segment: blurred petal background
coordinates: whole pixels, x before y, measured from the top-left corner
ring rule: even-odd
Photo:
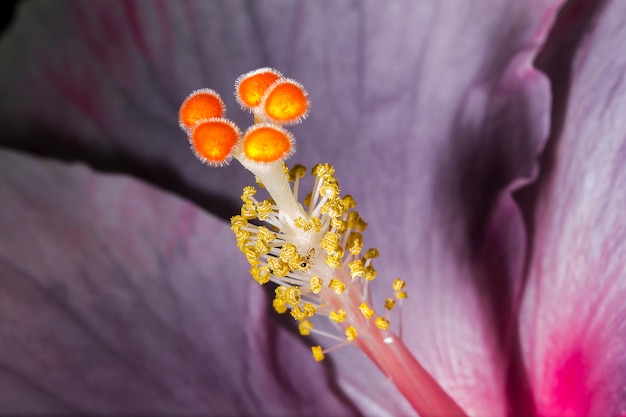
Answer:
[[[355,196],[362,216],[370,223],[365,243],[381,250],[374,296],[379,306],[395,276],[407,279],[411,298],[403,313],[405,342],[427,369],[470,415],[618,415],[624,413],[623,292],[623,200],[618,193],[624,132],[620,117],[620,79],[623,11],[617,2],[569,2],[539,61],[553,82],[533,66],[563,2],[487,0],[471,4],[461,1],[418,2],[162,1],[26,1],[22,4],[0,42],[0,200],[4,206],[0,218],[0,409],[5,413],[199,415],[408,415],[412,410],[362,354],[346,347],[322,366],[313,362],[305,341],[268,309],[264,291],[249,278],[244,258],[237,251],[226,219],[237,212],[239,191],[253,179],[238,164],[211,170],[195,160],[176,122],[177,108],[191,90],[209,86],[223,95],[229,116],[245,129],[251,118],[239,110],[231,93],[236,75],[261,66],[273,66],[308,88],[313,106],[310,118],[294,129],[298,151],[292,160],[310,167],[320,161],[334,164],[343,192]],[[537,158],[548,140],[539,185],[519,196],[523,212],[511,193],[538,177]],[[589,313],[571,330],[566,323],[583,305]],[[586,148],[602,136],[604,147]]]

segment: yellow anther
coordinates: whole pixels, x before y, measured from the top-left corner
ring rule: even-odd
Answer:
[[[294,306],[299,304],[301,299],[301,291],[299,287],[295,286],[291,287],[289,287],[285,293],[285,301],[289,304],[294,305]]]
[[[270,281],[270,274],[268,269],[265,265],[260,267],[254,267],[250,268],[250,272],[254,280],[260,284],[264,284]]]
[[[255,195],[257,191],[255,187],[253,186],[244,186],[242,194],[240,198],[245,203],[252,203],[251,198],[251,197]]]
[[[335,228],[337,233],[342,234],[347,230],[347,221],[342,220],[338,218],[331,218],[331,219],[330,223],[331,227]]]
[[[346,195],[342,197],[342,201],[346,210],[346,211],[351,209],[355,208],[357,204],[353,197],[350,195]]]
[[[343,204],[341,199],[337,198],[328,200],[322,207],[321,213],[327,214],[332,218],[338,217],[345,213],[345,208]]]
[[[356,231],[362,232],[366,229],[367,225],[367,223],[362,220],[358,212],[356,211],[352,211],[348,213],[348,227]]]
[[[396,278],[393,283],[392,286],[394,291],[400,291],[404,289],[406,285],[405,281],[402,280],[398,278]]]
[[[308,317],[306,313],[299,307],[295,307],[291,309],[290,313],[294,319],[299,320],[297,321],[302,321]]]
[[[246,219],[239,215],[234,215],[236,216],[231,217],[231,229],[236,233],[240,230],[248,225],[248,221]]]
[[[241,216],[245,219],[250,220],[256,218],[256,209],[253,203],[244,203],[241,208]]]
[[[240,250],[243,250],[243,247],[247,244],[249,237],[250,239],[250,234],[251,233],[246,230],[240,230],[236,232],[235,233],[235,234],[237,245]]]
[[[257,257],[261,256],[259,255],[267,254],[270,250],[269,246],[263,241],[259,239],[258,238],[254,244],[254,248],[256,252]]]
[[[325,178],[333,175],[335,171],[333,166],[330,166],[332,165],[325,163],[327,164],[318,164],[313,167],[311,173],[315,176],[319,178]]]
[[[408,298],[408,295],[406,291],[401,291],[396,294],[397,299],[404,299]]]
[[[338,312],[332,311],[329,314],[329,318],[334,322],[340,323],[344,321],[346,317],[346,312],[342,309],[340,309],[336,311]]]
[[[364,272],[363,277],[364,279],[370,281],[375,279],[377,275],[377,271],[371,266],[369,266],[364,268]]]
[[[312,231],[316,233],[320,232],[322,227],[322,223],[320,219],[321,218],[316,217],[315,218],[311,218],[310,221],[312,225]]]
[[[340,193],[340,189],[337,181],[334,177],[330,177],[325,179],[319,191],[320,195],[328,197],[329,199],[333,199],[338,198]],[[341,201],[343,205],[343,200],[341,200]]]
[[[358,255],[361,251],[363,246],[363,238],[361,233],[357,232],[351,232],[348,237],[347,241],[346,248],[350,253],[354,255]]]
[[[287,311],[287,307],[284,301],[278,298],[275,298],[273,301],[273,307],[277,313],[282,314],[286,312]]]
[[[308,231],[315,228],[318,224],[320,228],[321,227],[321,223],[319,219],[320,218],[316,218],[306,219],[302,217],[297,217],[294,221],[295,226],[304,231]]]
[[[272,257],[268,259],[267,263],[270,270],[275,276],[280,277],[284,277],[291,271],[288,265],[277,258]]]
[[[332,268],[337,269],[341,267],[342,263],[342,259],[343,253],[341,252],[331,252],[326,258],[326,264]]]
[[[279,258],[281,261],[288,265],[290,269],[297,269],[301,261],[301,257],[297,250],[296,246],[292,244],[285,244],[282,248]]]
[[[259,202],[256,206],[256,208],[259,220],[267,220],[272,212],[273,212],[271,205],[272,205],[270,201],[269,200],[265,200],[261,202]]]
[[[394,307],[396,303],[394,299],[390,298],[387,298],[384,303],[384,307],[388,310],[392,310]]]
[[[337,295],[341,295],[345,289],[346,285],[341,281],[337,279],[334,278],[330,280],[328,287],[334,290],[334,291]]]
[[[348,342],[351,342],[355,340],[358,335],[358,333],[354,326],[350,326],[345,329],[345,333],[346,339]]]
[[[365,259],[373,259],[378,257],[379,255],[379,251],[375,248],[371,248],[367,250],[364,256]]]
[[[363,302],[359,307],[360,310],[364,316],[368,319],[369,319],[373,316],[375,312],[371,309],[367,303]]]
[[[243,247],[243,252],[247,259],[249,263],[253,266],[257,266],[259,263],[259,257],[254,247],[248,246]]]
[[[359,276],[363,276],[365,273],[365,269],[363,260],[359,259],[352,261],[348,264],[350,270],[350,274],[353,279]]]
[[[319,293],[323,287],[323,283],[322,279],[318,276],[313,276],[310,281],[310,291],[315,294]]]
[[[301,335],[305,336],[309,335],[314,326],[307,320],[303,320],[303,321],[299,323],[298,328]]]
[[[310,207],[312,195],[312,192],[308,192],[305,197],[304,196],[303,202],[305,206]]]
[[[257,239],[262,241],[266,243],[270,243],[271,242],[276,238],[276,234],[272,233],[268,228],[264,226],[260,226],[257,230]]]
[[[338,233],[332,232],[326,232],[320,242],[320,246],[328,251],[336,251],[340,249],[339,244],[341,237]]]
[[[289,171],[288,173],[289,181],[293,182],[297,179],[304,177],[306,174],[306,169],[303,165],[299,164],[295,164]]]
[[[390,321],[382,317],[377,317],[375,321],[375,325],[380,329],[384,330],[388,330],[389,329]]]
[[[321,362],[324,358],[324,354],[320,345],[316,345],[318,346],[312,346],[311,348],[314,359],[319,362],[320,360]]]
[[[308,302],[302,306],[303,311],[306,313],[307,317],[311,317],[316,314],[317,309],[316,308],[312,303]]]

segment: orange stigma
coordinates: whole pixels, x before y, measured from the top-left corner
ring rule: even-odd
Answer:
[[[291,154],[294,148],[294,141],[290,133],[279,127],[269,124],[257,124],[248,129],[243,140],[243,153],[248,160],[255,162],[269,163],[285,159]]]
[[[277,80],[282,76],[279,72],[271,68],[261,68],[242,75],[237,79],[235,84],[236,98],[240,105],[244,108],[250,109],[258,106],[261,102],[268,88]]]
[[[190,141],[195,154],[202,161],[210,165],[218,166],[227,163],[232,157],[232,151],[240,136],[240,132],[234,123],[229,120],[221,118],[215,118],[198,123],[194,128],[190,136]]]
[[[306,117],[309,107],[309,103],[306,91],[300,84],[292,80],[286,79],[281,79],[273,84],[267,91],[262,104],[264,110],[269,118],[279,123],[297,123]]]
[[[202,120],[223,116],[224,110],[224,105],[219,95],[214,91],[210,89],[200,89],[195,91],[186,98],[182,104],[179,111],[179,122],[182,128],[186,130],[193,128],[195,124]]]

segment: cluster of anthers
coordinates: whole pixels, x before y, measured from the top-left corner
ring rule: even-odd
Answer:
[[[320,362],[329,351],[375,334],[381,340],[392,344],[389,318],[391,310],[407,297],[404,281],[397,279],[393,282],[393,295],[384,301],[384,314],[377,314],[371,306],[368,284],[377,276],[372,263],[379,253],[375,248],[364,250],[362,233],[367,225],[355,210],[356,203],[350,195],[341,196],[339,184],[334,175],[334,168],[327,164],[318,164],[312,168],[312,190],[299,202],[300,185],[307,170],[300,164],[288,169],[283,161],[293,153],[295,145],[294,137],[283,126],[298,123],[306,117],[309,107],[307,93],[299,83],[270,68],[262,68],[242,75],[235,82],[235,96],[240,105],[254,115],[254,124],[242,133],[234,123],[224,117],[224,104],[216,92],[207,88],[194,91],[182,104],[179,114],[180,125],[187,134],[193,150],[199,159],[210,165],[219,166],[227,163],[234,157],[256,176],[259,187],[266,189],[271,199],[256,199],[257,189],[252,186],[245,187],[241,198],[243,202],[240,215],[232,217],[231,221],[238,247],[245,255],[251,266],[250,274],[260,284],[277,283],[273,305],[278,314],[290,311],[302,335],[317,334],[336,340],[336,345],[324,350],[318,345],[312,347],[313,357]],[[317,326],[313,317],[326,316],[332,325]]]

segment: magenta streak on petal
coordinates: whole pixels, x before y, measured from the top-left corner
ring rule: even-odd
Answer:
[[[555,365],[555,373],[553,377],[552,388],[553,403],[560,412],[568,415],[572,414],[581,416],[588,415],[590,408],[590,397],[587,395],[588,389],[586,382],[589,376],[586,360],[582,352],[579,350],[560,357],[561,365]]]

